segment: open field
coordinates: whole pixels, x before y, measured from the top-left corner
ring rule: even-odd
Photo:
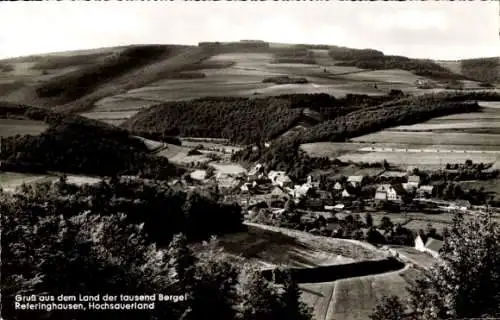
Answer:
[[[315,250],[325,250],[330,252],[333,254],[356,260],[366,260],[381,259],[387,257],[385,253],[382,252],[372,245],[364,242],[346,239],[341,239],[311,235],[310,233],[294,230],[247,222],[244,223],[251,228],[257,229],[259,233],[268,234],[277,234],[284,237],[296,239],[295,241],[307,246],[311,246],[315,248]]]
[[[486,154],[464,153],[442,153],[406,152],[365,152],[363,153],[351,153],[338,158],[343,161],[364,162],[381,162],[385,160],[390,163],[406,167],[418,167],[422,169],[431,168],[435,169],[444,167],[447,163],[456,164],[464,163],[467,159],[477,163],[481,162],[485,163],[496,162],[500,160],[500,154]]]
[[[88,113],[98,112],[123,111],[139,110],[156,103],[167,101],[192,99],[208,96],[265,96],[295,93],[325,93],[336,96],[343,96],[350,93],[381,95],[386,93],[392,89],[400,89],[410,91],[420,91],[415,87],[414,82],[417,77],[406,71],[396,70],[371,71],[352,67],[337,66],[330,64],[323,66],[312,64],[290,63],[272,63],[274,58],[272,53],[225,53],[213,56],[198,64],[196,71],[205,74],[205,78],[189,79],[161,79],[154,82],[112,95],[107,96],[95,103],[95,108]],[[261,82],[266,78],[275,76],[307,77],[309,84],[292,84],[278,85]],[[113,122],[117,122],[116,116],[109,115]],[[102,115],[88,115],[94,118]]]
[[[8,119],[0,118],[0,137],[6,137],[18,135],[37,135],[41,133],[46,130],[48,126],[45,122],[41,121],[37,121],[24,119]]]
[[[361,320],[368,320],[370,315],[380,298],[385,295],[396,295],[404,299],[408,294],[406,288],[418,275],[420,271],[412,267],[407,266],[403,270],[377,275],[338,280],[334,282],[306,284],[300,284],[302,291],[302,300],[314,309],[314,320],[331,320],[338,319]]]
[[[370,134],[352,139],[354,142],[377,143],[391,143],[417,145],[462,145],[493,146],[500,146],[500,141],[498,135],[494,134],[479,134],[457,133],[445,132],[447,133],[421,132],[401,132],[381,131],[376,133]]]
[[[240,173],[245,173],[248,171],[240,165],[236,164],[224,164],[212,163],[211,166],[215,168],[218,172],[225,174],[232,175],[236,175]]]
[[[52,181],[58,177],[50,175],[32,174],[28,174],[12,172],[0,172],[0,187],[3,191],[8,192],[13,192],[23,184],[30,184],[40,182],[48,181]]]
[[[172,163],[181,164],[187,164],[193,162],[208,163],[211,159],[204,155],[186,155],[192,148],[170,144],[166,144],[166,148],[157,153],[158,156],[162,156],[168,158]]]

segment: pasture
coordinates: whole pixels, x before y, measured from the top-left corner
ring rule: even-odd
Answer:
[[[331,320],[338,319],[361,320],[368,320],[370,315],[377,304],[379,299],[386,295],[396,295],[403,299],[408,296],[406,288],[419,275],[420,271],[410,266],[406,266],[403,270],[376,275],[344,279],[333,282],[322,283],[300,284],[302,291],[302,300],[307,304],[313,308],[314,320]]]
[[[199,162],[200,163],[207,163],[212,160],[203,154],[201,155],[188,155],[188,153],[192,148],[170,144],[165,144],[165,148],[160,151],[155,155],[160,156],[167,157],[170,162],[177,164],[188,164],[193,162],[195,163]]]
[[[500,154],[474,153],[432,152],[361,152],[357,153],[352,153],[344,155],[338,158],[343,161],[364,162],[374,163],[375,162],[381,162],[385,160],[391,164],[398,165],[405,168],[412,167],[417,167],[423,169],[434,169],[443,168],[447,163],[454,164],[459,164],[463,163],[467,160],[471,160],[478,163],[481,162],[485,163],[496,162],[500,160]]]
[[[3,191],[8,192],[13,192],[24,184],[28,184],[27,185],[39,182],[52,181],[58,177],[50,175],[34,174],[29,174],[13,172],[0,172],[0,187]]]
[[[37,121],[25,119],[10,119],[0,118],[0,137],[6,137],[18,135],[38,135],[45,131],[49,127],[46,123],[42,121]]]

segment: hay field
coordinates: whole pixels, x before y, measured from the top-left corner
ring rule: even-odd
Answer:
[[[500,154],[461,153],[450,153],[404,152],[366,152],[362,153],[351,153],[338,158],[343,161],[364,162],[369,162],[371,163],[384,161],[385,160],[390,163],[400,165],[406,167],[416,167],[424,169],[427,168],[432,169],[443,168],[447,163],[454,164],[464,163],[465,161],[470,159],[474,162],[480,162],[487,163],[500,161]]]
[[[339,255],[343,257],[358,260],[368,260],[381,259],[386,257],[386,253],[382,252],[372,245],[367,243],[354,240],[342,239],[311,235],[310,233],[294,230],[247,222],[244,223],[260,233],[267,234],[271,233],[281,237],[292,238],[297,242],[320,251],[328,251],[336,256]]]
[[[374,143],[392,143],[414,145],[466,145],[489,146],[500,146],[499,136],[495,134],[484,134],[454,133],[448,132],[444,133],[424,132],[392,132],[388,130],[362,136],[351,140],[355,142]]]
[[[46,130],[48,126],[45,122],[41,121],[37,121],[25,119],[10,119],[0,118],[0,137],[4,137],[15,136],[16,134],[23,135],[38,135]]]
[[[204,155],[192,155],[188,156],[187,154],[192,148],[170,144],[165,144],[165,148],[156,154],[158,156],[162,156],[168,158],[169,161],[176,164],[188,164],[192,162],[209,163],[211,159]]]
[[[387,255],[374,247],[360,242],[315,236],[303,232],[251,223],[246,223],[249,231],[225,235],[218,238],[218,244],[229,254],[242,262],[249,263],[264,269],[281,265],[290,267],[305,268],[311,268],[320,266],[344,264],[369,259],[379,259]]]
[[[241,173],[245,173],[248,171],[240,165],[238,164],[229,164],[211,163],[211,166],[215,168],[217,172],[219,172],[223,174],[233,175],[237,175]]]
[[[23,184],[31,184],[39,182],[52,181],[57,178],[53,175],[31,174],[20,173],[14,172],[0,172],[0,188],[5,192],[13,192]]]

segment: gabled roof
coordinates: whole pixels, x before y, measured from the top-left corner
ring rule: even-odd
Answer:
[[[396,192],[397,194],[402,195],[400,194],[405,194],[406,192],[407,191],[403,188],[402,184],[398,183],[394,184],[393,183],[392,187]]]
[[[419,187],[418,190],[426,192],[432,192],[434,188],[434,186],[428,185],[423,185]]]
[[[425,248],[426,248],[435,252],[439,252],[441,249],[444,243],[445,242],[432,238],[428,238],[427,242],[425,244]]]
[[[356,182],[361,183],[364,177],[362,176],[349,176],[347,180],[349,182]]]

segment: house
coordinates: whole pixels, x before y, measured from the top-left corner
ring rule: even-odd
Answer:
[[[398,185],[382,184],[377,188],[375,196],[375,200],[381,201],[383,200],[397,202],[401,201],[404,193],[404,189],[403,188],[400,184]]]
[[[418,188],[420,186],[421,180],[419,176],[415,175],[410,175],[408,178],[407,184],[416,188]]]
[[[352,194],[347,191],[347,189],[344,189],[341,194],[342,197],[345,198],[349,198],[353,196]]]
[[[190,177],[194,180],[205,180],[207,176],[207,174],[206,170],[196,170],[190,174]]]
[[[251,168],[248,174],[249,177],[257,177],[264,172],[264,166],[262,164],[258,163],[253,167]]]
[[[465,211],[471,208],[471,203],[467,200],[457,200],[453,202],[456,208],[460,210]]]
[[[420,235],[416,237],[415,243],[415,247],[418,251],[425,252],[431,255],[436,258],[440,257],[439,256],[440,251],[443,246],[444,242],[443,241],[432,238],[429,237],[424,244],[424,242]]]
[[[415,246],[414,244],[415,249],[419,251],[424,252],[425,248],[425,243],[423,238],[419,235],[415,238]]]
[[[276,187],[270,192],[269,196],[270,194],[271,199],[279,199],[288,200],[290,197],[284,190],[278,187]]]
[[[362,183],[364,179],[364,177],[362,176],[349,176],[347,180],[348,183],[353,187],[358,188],[356,187],[361,187]]]
[[[293,190],[293,194],[292,192],[293,197],[299,199],[304,197],[307,196],[312,189],[312,186],[308,185],[309,184],[305,184],[303,185],[296,185]]]
[[[417,190],[417,195],[422,198],[427,198],[432,196],[433,195],[434,187],[430,185],[421,185]]]
[[[328,211],[332,211],[336,210],[339,211],[344,209],[345,205],[340,203],[341,204],[337,204],[334,206],[326,205],[325,204],[324,209]]]
[[[175,187],[183,187],[183,182],[181,180],[177,179],[173,180],[170,184],[170,186]]]
[[[318,182],[320,181],[314,181],[314,180],[310,174],[307,178],[307,182],[305,182],[309,185],[314,188],[319,188],[320,183]]]
[[[241,185],[240,190],[244,193],[249,193],[252,187],[252,184],[248,183],[243,183],[245,184]]]
[[[415,190],[416,188],[417,190],[417,186],[415,184],[411,183],[403,183],[402,186],[407,192],[411,192]]]
[[[382,191],[376,191],[374,199],[376,202],[380,202],[387,201],[387,193]]]
[[[340,182],[336,182],[333,187],[334,190],[340,192],[342,191],[343,187],[341,183]]]
[[[291,187],[293,184],[292,180],[288,177],[284,171],[270,171],[268,175],[268,177],[273,185],[277,185],[281,187]]]

